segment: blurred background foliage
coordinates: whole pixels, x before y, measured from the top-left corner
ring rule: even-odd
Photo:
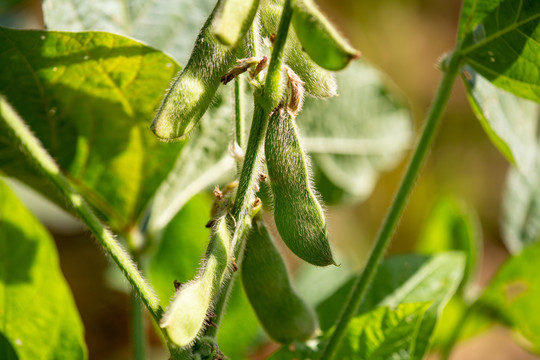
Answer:
[[[391,247],[390,254],[414,251],[425,221],[440,198],[446,196],[462,199],[477,212],[483,238],[483,257],[480,261],[478,282],[483,285],[491,278],[497,268],[508,255],[502,243],[500,226],[502,190],[509,164],[491,143],[470,109],[462,83],[458,80],[436,140],[409,203]],[[454,47],[461,0],[318,0],[319,4],[333,21],[370,62],[384,71],[409,102],[412,109],[416,133],[419,130],[441,75],[437,67],[440,56]],[[57,243],[62,268],[73,293],[84,323],[90,359],[130,359],[128,311],[129,303],[127,294],[119,289],[126,286],[118,277],[111,265],[83,227],[65,215],[58,215],[23,189],[19,194],[33,203],[28,205],[38,214],[52,232]],[[328,210],[329,224],[334,246],[349,256],[346,262],[359,268],[367,255],[372,241],[393,196],[407,162],[403,160],[395,170],[382,174],[371,196],[360,204],[332,207]],[[452,359],[532,359],[536,358],[520,349],[511,338],[509,331],[496,327],[488,332],[459,345]],[[0,25],[17,28],[44,28],[40,0],[0,0]],[[160,342],[149,325],[148,331],[154,345],[150,358],[158,357],[161,350]],[[262,345],[251,350],[254,358],[264,358],[273,347]],[[292,268],[297,267],[293,257],[289,256]]]

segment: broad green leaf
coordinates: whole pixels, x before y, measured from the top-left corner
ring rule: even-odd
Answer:
[[[511,253],[516,254],[523,250],[523,248],[537,242],[540,238],[540,157],[537,157],[534,170],[528,177],[513,169],[509,170],[503,195],[502,216],[502,229],[503,241]]]
[[[372,190],[379,173],[395,166],[409,146],[413,135],[412,125],[409,111],[391,95],[385,85],[383,75],[371,66],[362,61],[353,61],[345,70],[337,73],[336,78],[338,84],[339,96],[324,100],[307,98],[303,110],[299,115],[297,121],[300,128],[304,147],[311,154],[315,167],[320,169],[328,181],[343,192],[342,199],[352,198],[357,201],[365,198]]]
[[[97,32],[69,33],[65,32],[23,31],[0,28],[0,67],[9,70],[0,72],[0,91],[14,107],[85,198],[113,228],[125,230],[135,223],[149,200],[172,167],[182,144],[160,144],[148,129],[153,114],[161,99],[163,91],[179,67],[172,59],[160,52],[137,42],[117,35]],[[20,179],[48,196],[55,194],[23,157],[12,139],[6,138],[6,131],[0,129],[0,169],[9,175]]]
[[[368,293],[359,310],[359,314],[364,314],[384,306],[395,307],[400,304],[424,302],[431,302],[431,306],[426,311],[419,329],[413,358],[421,359],[428,346],[430,338],[441,311],[457,289],[462,280],[465,264],[465,257],[459,252],[448,252],[429,256],[416,254],[395,256],[384,261],[379,268]],[[328,330],[335,322],[347,298],[353,283],[355,279],[351,279],[317,307],[322,331]]]
[[[148,1],[142,0],[95,0],[91,1],[81,0],[45,0],[43,4],[44,19],[48,29],[70,31],[101,30],[126,35],[145,42],[154,47],[167,52],[183,63],[186,61],[199,30],[210,13],[216,1],[212,0],[177,0],[173,1],[161,0]]]
[[[473,209],[453,198],[449,197],[444,197],[437,201],[424,225],[417,244],[417,250],[422,253],[431,254],[446,251],[458,250],[463,251],[466,257],[466,263],[461,288],[469,282],[474,282],[477,268],[481,258],[482,245],[481,228],[476,214]]]
[[[529,100],[523,99],[496,87],[466,64],[462,71],[462,77],[464,81],[471,106],[479,121],[493,143],[506,158],[511,162],[523,173],[529,175],[534,166],[536,154],[536,134],[540,106]]]
[[[522,97],[535,101],[540,103],[540,2],[536,0],[465,0],[463,5],[458,36],[459,43],[458,48],[459,55],[476,71],[495,85]]]
[[[538,316],[538,300],[540,297],[540,278],[538,275],[538,259],[540,259],[540,242],[523,249],[520,254],[510,258],[506,261],[492,280],[481,297],[479,301],[497,310],[502,318],[512,327],[517,330],[527,339],[531,342],[531,346],[540,353],[540,316]]]
[[[164,230],[155,253],[151,257],[148,271],[150,280],[157,292],[163,308],[166,308],[175,291],[174,280],[184,283],[192,279],[196,274],[207,245],[210,234],[210,230],[204,226],[210,218],[210,210],[212,202],[209,195],[201,194],[194,197],[177,213]]]
[[[394,307],[381,307],[352,319],[348,326],[346,335],[335,353],[334,358],[346,360],[403,359],[421,358],[416,355],[416,343],[421,335],[420,331],[424,317],[428,315],[430,302],[417,302],[413,303],[400,304]]]
[[[194,1],[182,0],[170,2],[161,0],[149,2],[142,0],[99,0],[95,1],[75,0],[45,0],[43,6],[46,24],[51,29],[75,31],[92,30],[112,31],[144,41],[156,48],[168,52],[181,61],[186,62],[191,51],[198,32],[215,4],[215,0],[202,0]],[[193,195],[215,182],[233,167],[233,161],[226,155],[233,113],[231,89],[219,91],[212,105],[200,122],[197,129],[189,138],[186,148],[179,157],[174,167],[160,189],[152,206],[148,210],[151,216],[150,231],[159,232],[166,224]],[[160,90],[165,93],[167,85]],[[147,118],[150,122],[154,114]]]
[[[4,182],[0,180],[0,265],[0,329],[0,359],[12,360],[56,359],[60,360],[85,359],[87,355],[83,326],[69,288],[63,276],[59,265],[57,252],[53,240],[45,229],[39,222],[22,204],[15,196]]]

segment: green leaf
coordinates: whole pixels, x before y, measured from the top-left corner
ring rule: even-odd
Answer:
[[[416,352],[415,346],[418,339],[423,320],[428,313],[430,302],[418,302],[414,303],[400,304],[393,308],[389,307],[381,307],[352,319],[348,326],[346,335],[335,354],[336,359],[366,360],[377,359],[409,359],[416,358],[421,359],[421,357],[415,356]]]
[[[4,182],[0,180],[0,265],[0,326],[0,358],[25,360],[44,359],[83,359],[87,358],[83,327],[69,288],[61,272],[54,242],[46,230],[15,196]]]
[[[529,174],[534,167],[536,151],[536,132],[540,107],[536,103],[518,97],[493,85],[469,66],[465,65],[462,71],[462,77],[464,81],[471,106],[479,121],[493,143],[505,157],[519,169],[523,174]]]
[[[540,3],[536,0],[464,0],[460,22],[458,40],[459,40],[458,51],[463,60],[483,76],[495,85],[521,97],[540,102]]]
[[[81,0],[45,0],[43,4],[44,19],[48,29],[70,31],[101,30],[126,35],[145,42],[154,47],[167,52],[182,62],[186,61],[199,30],[214,6],[216,0],[178,0],[174,1],[160,0],[149,1],[141,0],[95,0],[91,1]]]
[[[522,251],[524,247],[537,242],[540,238],[540,157],[537,157],[533,173],[528,176],[526,176],[514,169],[510,169],[507,176],[503,197],[502,232],[504,243],[511,253],[516,254]]]
[[[304,109],[297,117],[305,149],[311,153],[314,164],[332,185],[343,192],[336,200],[343,199],[361,200],[369,195],[373,188],[379,173],[395,166],[409,147],[413,134],[410,112],[390,94],[381,73],[363,61],[353,61],[345,70],[336,74],[339,92],[339,96],[324,100],[306,98]]]
[[[155,109],[159,104],[163,91],[179,67],[171,58],[156,50],[132,40],[116,35],[97,32],[70,33],[64,32],[22,31],[0,28],[0,67],[11,70],[0,72],[0,91],[14,107],[85,198],[96,209],[112,228],[125,230],[135,223],[149,200],[174,164],[182,144],[163,144],[158,142],[148,128]],[[56,194],[27,162],[12,139],[6,138],[6,131],[0,130],[0,169],[10,176],[16,177],[50,197]],[[64,201],[56,199],[62,206]]]
[[[201,194],[194,197],[177,213],[164,230],[155,253],[151,257],[149,268],[149,277],[161,300],[162,307],[166,308],[175,291],[174,280],[184,283],[194,278],[197,272],[200,260],[205,251],[210,234],[210,229],[204,227],[210,218],[211,199],[208,194]]]
[[[538,259],[540,259],[540,243],[536,243],[524,249],[519,255],[512,257],[506,261],[492,280],[479,300],[480,302],[489,306],[497,310],[502,318],[506,320],[510,326],[517,330],[527,339],[531,342],[531,346],[537,351],[540,351],[540,318],[537,314],[538,310],[538,300],[540,297],[540,278],[538,275]]]
[[[448,252],[429,256],[416,254],[395,256],[384,261],[379,268],[369,292],[360,307],[359,314],[364,314],[384,306],[395,307],[400,304],[424,302],[431,302],[431,306],[426,311],[419,329],[413,358],[421,359],[427,348],[432,333],[442,309],[456,291],[462,279],[465,265],[465,257],[459,252]],[[353,278],[345,284],[317,307],[321,328],[324,332],[332,326],[339,314],[346,300],[355,279]]]
[[[182,0],[172,2],[161,0],[149,2],[142,0],[98,0],[94,1],[74,0],[45,0],[43,6],[45,21],[50,29],[75,31],[94,30],[110,31],[133,37],[143,41],[158,49],[165,51],[181,61],[187,61],[197,34],[215,4],[214,0],[200,0],[196,1]],[[151,215],[150,231],[159,232],[166,224],[192,196],[213,183],[234,166],[227,153],[227,149],[233,111],[231,89],[225,89],[218,92],[211,106],[201,120],[196,131],[190,135],[185,149],[180,156],[169,176],[162,185],[151,208],[147,209]],[[160,91],[165,94],[166,85]],[[149,119],[154,117],[153,112]]]
[[[482,253],[482,240],[480,223],[474,210],[463,203],[451,197],[443,197],[437,201],[430,213],[430,215],[426,221],[421,233],[416,247],[419,252],[429,254],[446,251],[457,250],[463,251],[466,257],[466,261],[462,284],[464,286],[470,282],[474,282],[477,269]]]

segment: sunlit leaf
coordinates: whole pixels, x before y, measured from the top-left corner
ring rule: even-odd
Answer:
[[[172,59],[160,52],[137,42],[117,35],[97,32],[69,33],[65,32],[23,31],[0,28],[0,67],[9,70],[0,72],[0,91],[14,107],[85,198],[114,229],[125,229],[136,222],[153,193],[172,167],[182,144],[160,144],[148,129],[155,109],[159,104],[163,91],[179,67]],[[16,177],[50,197],[55,194],[27,162],[12,139],[6,138],[6,130],[0,132],[0,169],[10,176]]]
[[[497,86],[525,98],[540,102],[540,3],[536,0],[465,0],[463,4],[458,37],[459,41],[458,52],[468,64],[484,77]]]
[[[0,359],[17,359],[23,360],[46,359],[83,359],[87,358],[83,327],[69,288],[60,269],[57,252],[53,240],[45,229],[15,196],[4,182],[0,180],[0,265],[0,329]]]
[[[360,360],[383,359],[422,359],[415,355],[417,351],[415,347],[419,337],[422,336],[419,332],[424,317],[430,306],[430,302],[412,303],[400,304],[395,307],[381,307],[352,319],[347,328],[346,335],[335,354],[335,358],[340,359]]]
[[[305,148],[312,156],[314,164],[324,175],[332,185],[343,192],[335,201],[349,198],[360,200],[370,194],[381,171],[389,170],[400,160],[410,145],[413,133],[411,120],[409,111],[389,93],[382,74],[367,63],[360,61],[354,61],[343,71],[336,73],[339,96],[324,100],[307,98],[304,109],[297,118]],[[322,194],[325,198],[325,189],[321,188]]]
[[[441,311],[457,289],[462,279],[465,265],[465,257],[459,252],[448,252],[430,256],[420,255],[402,255],[389,258],[382,263],[378,270],[368,293],[359,310],[359,314],[365,314],[379,307],[387,306],[394,308],[400,304],[424,302],[431,302],[431,306],[426,310],[417,333],[414,358],[421,359],[427,348],[433,331]],[[321,303],[317,308],[322,331],[327,330],[334,324],[347,298],[353,283],[354,279],[351,279],[331,296]]]
[[[101,30],[115,32],[141,40],[156,48],[171,54],[183,63],[187,62],[199,30],[215,4],[214,0],[187,1],[183,0],[171,2],[161,0],[149,2],[141,0],[100,0],[96,1],[70,0],[51,1],[46,0],[43,5],[45,20],[49,28],[68,31]],[[233,112],[232,101],[232,88],[219,91],[212,105],[199,124],[196,131],[189,136],[188,144],[156,196],[156,200],[149,211],[151,218],[150,231],[159,232],[191,197],[213,183],[225,173],[232,169],[233,162],[226,152],[230,137]],[[163,95],[167,86],[161,89]],[[150,122],[154,114],[147,118]]]

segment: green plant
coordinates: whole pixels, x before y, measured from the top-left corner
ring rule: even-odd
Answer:
[[[332,292],[313,305],[301,299],[289,283],[287,270],[264,225],[275,214],[276,229],[293,252],[311,264],[334,266],[322,207],[314,190],[303,148],[312,153],[314,169],[323,194],[330,202],[365,196],[368,191],[355,187],[358,176],[377,173],[399,158],[410,141],[409,111],[384,87],[381,74],[364,61],[352,59],[358,55],[311,2],[298,0],[224,1],[209,1],[140,4],[134,0],[114,22],[103,13],[105,1],[66,1],[44,2],[45,20],[51,31],[0,29],[0,64],[3,70],[0,76],[0,172],[24,182],[81,219],[125,276],[132,286],[134,358],[145,358],[140,302],[147,310],[172,359],[198,359],[241,358],[257,332],[253,315],[236,309],[247,303],[242,294],[233,290],[239,271],[254,310],[270,336],[284,344],[271,359],[421,359],[430,348],[447,358],[466,328],[500,322],[520,333],[528,350],[540,353],[540,322],[534,314],[540,283],[535,273],[539,246],[537,127],[540,97],[540,3],[535,0],[463,0],[456,47],[439,64],[444,74],[405,174],[362,271],[339,283],[335,278]],[[472,210],[456,201],[444,198],[428,220],[418,243],[419,254],[384,257],[441,120],[457,76],[462,76],[471,106],[493,143],[513,165],[504,204],[503,232],[512,255],[483,291],[474,291],[475,270],[481,257],[479,227]],[[1,263],[0,354],[5,359],[87,358],[82,325],[60,270],[49,234],[0,181],[0,259]],[[189,6],[210,12],[183,70],[164,50],[178,57],[185,56],[186,43],[169,41],[179,35],[166,29],[171,23],[181,30],[191,29]],[[210,240],[197,277],[193,273],[201,255],[194,238],[209,236],[191,226],[185,215],[192,206],[197,215],[203,207],[211,208]],[[230,182],[224,189],[214,188],[214,204],[195,195],[217,181]],[[247,144],[245,138],[245,98],[253,96],[253,112]],[[166,6],[172,6],[161,28],[147,19]],[[357,149],[365,138],[384,145],[366,152]],[[149,42],[155,48],[111,32],[115,31]],[[443,321],[451,309],[457,314],[455,323]],[[222,180],[236,166],[234,181]],[[162,101],[162,93],[176,73],[170,89]],[[96,16],[77,17],[72,9]],[[231,88],[219,84],[234,81],[234,96]],[[265,255],[265,248],[269,262],[252,260]],[[345,68],[334,75],[325,69]],[[298,330],[287,324],[297,318]],[[237,330],[240,323],[248,325],[245,331]]]

